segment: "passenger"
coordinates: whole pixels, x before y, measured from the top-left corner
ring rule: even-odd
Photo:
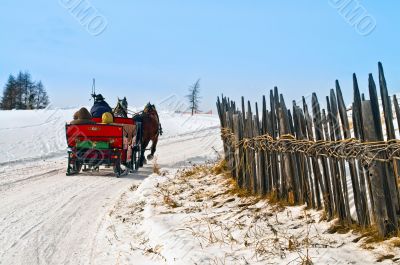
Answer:
[[[72,121],[69,123],[73,125],[86,124],[92,124],[96,123],[92,121],[92,117],[88,110],[85,108],[81,108],[80,110],[76,112],[73,116],[73,121]]]
[[[114,121],[112,114],[110,112],[106,112],[102,114],[102,123],[105,124],[112,124]]]
[[[92,117],[97,118],[101,118],[103,114],[107,112],[112,113],[112,109],[111,108],[105,100],[105,98],[100,94],[96,96],[94,104],[92,108],[91,109],[91,113]]]

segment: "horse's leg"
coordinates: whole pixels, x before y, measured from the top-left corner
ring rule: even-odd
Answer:
[[[145,142],[144,140],[142,147],[141,154],[140,163],[142,167],[144,163],[145,165],[147,161],[146,162],[145,153],[147,147],[148,147],[150,140],[146,140]]]
[[[148,160],[152,160],[154,158],[154,154],[155,154],[158,141],[158,135],[156,135],[152,140],[151,155],[150,153],[147,157]]]

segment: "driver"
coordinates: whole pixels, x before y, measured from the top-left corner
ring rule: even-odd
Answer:
[[[91,109],[91,113],[92,117],[97,118],[101,118],[103,114],[107,112],[112,113],[112,109],[111,108],[105,100],[105,99],[101,94],[97,94],[95,100],[93,107]]]

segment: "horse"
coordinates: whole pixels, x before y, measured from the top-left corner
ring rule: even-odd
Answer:
[[[128,104],[125,96],[122,100],[118,98],[117,106],[115,107],[113,111],[114,117],[117,117],[128,118]]]
[[[142,164],[147,163],[144,155],[147,147],[151,140],[152,144],[151,149],[151,154],[147,155],[147,160],[152,160],[156,151],[159,136],[162,135],[162,129],[159,118],[158,113],[154,105],[148,103],[145,108],[141,113],[134,116],[134,120],[142,122],[142,150],[140,162]]]

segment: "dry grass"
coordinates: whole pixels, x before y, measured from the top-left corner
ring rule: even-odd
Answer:
[[[178,203],[174,200],[172,198],[170,195],[164,195],[163,199],[164,203],[172,208],[177,208],[179,207]]]
[[[278,256],[284,257],[289,253],[299,254],[294,263],[301,264],[313,264],[308,250],[320,246],[324,248],[335,247],[337,244],[315,232],[315,219],[306,211],[300,216],[294,215],[287,207],[291,202],[279,200],[274,193],[268,197],[255,195],[246,189],[240,188],[228,170],[226,162],[222,160],[214,164],[210,163],[203,165],[194,165],[190,168],[178,171],[176,177],[167,178],[167,180],[156,187],[161,203],[169,208],[165,214],[183,213],[188,214],[188,220],[182,224],[181,231],[189,234],[199,242],[202,248],[211,245],[229,246],[233,248],[241,246],[254,250],[254,260],[265,261]],[[231,264],[238,257],[234,255],[225,259],[214,260],[215,264]],[[291,219],[296,227],[292,230],[284,225],[286,218]],[[191,213],[200,213],[191,217]],[[287,215],[283,212],[287,209]],[[304,230],[305,224],[308,230]]]
[[[229,170],[228,169],[226,160],[220,160],[219,162],[212,166],[211,171],[212,174],[217,175],[222,175],[231,177],[231,174]]]
[[[393,238],[390,242],[391,245],[396,248],[400,248],[400,238]]]
[[[353,243],[357,243],[361,242],[360,246],[364,249],[369,250],[374,249],[373,244],[379,243],[384,241],[385,239],[379,235],[377,228],[375,226],[371,226],[364,228],[356,224],[343,224],[337,221],[329,228],[327,232],[331,234],[337,233],[340,234],[346,234],[350,232],[354,234],[358,235],[353,241]],[[398,240],[397,243],[394,241],[400,247],[400,240]]]
[[[153,173],[159,175],[163,174],[161,173],[161,169],[157,162],[157,155],[154,159],[153,164]]]

